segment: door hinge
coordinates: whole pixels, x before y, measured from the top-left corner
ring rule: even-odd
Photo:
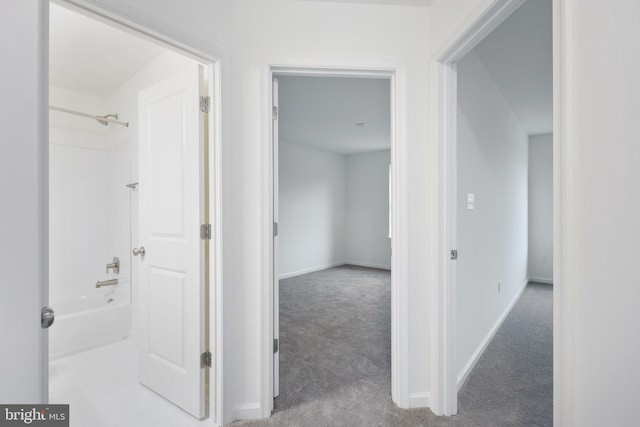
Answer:
[[[201,354],[201,367],[202,369],[207,368],[211,368],[212,364],[212,353],[209,351],[207,351]]]
[[[456,250],[451,250],[451,259],[453,260],[457,260],[458,256],[458,251]]]
[[[273,354],[278,353],[279,349],[279,339],[274,339],[273,342]]]
[[[277,120],[278,118],[278,108],[277,106],[273,106],[272,109],[272,118],[273,120]]]
[[[277,222],[274,222],[273,225],[273,236],[276,237],[278,236],[279,232],[279,226]]]
[[[208,96],[200,96],[200,110],[205,113],[209,113],[210,109],[210,97]]]
[[[212,229],[211,224],[202,224],[200,227],[200,238],[203,240],[211,240],[212,238]]]

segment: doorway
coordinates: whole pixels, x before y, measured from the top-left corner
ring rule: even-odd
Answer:
[[[388,244],[393,241],[393,257],[390,256],[391,247],[388,248],[388,258],[384,261],[379,262],[373,261],[368,262],[361,260],[360,266],[391,268],[391,380],[390,392],[396,402],[401,393],[397,390],[406,384],[399,374],[399,360],[401,337],[396,332],[401,325],[403,319],[399,318],[397,308],[400,303],[400,297],[403,293],[403,285],[398,279],[400,272],[396,267],[398,262],[398,239],[391,239],[391,235],[398,237],[399,233],[395,234],[393,230],[397,230],[398,224],[392,219],[400,216],[393,213],[399,211],[399,205],[393,196],[394,190],[402,179],[395,175],[393,166],[402,156],[398,146],[398,126],[396,120],[395,102],[398,95],[394,70],[364,70],[360,71],[328,70],[290,67],[272,67],[269,75],[272,88],[273,108],[270,108],[270,119],[274,124],[271,137],[272,144],[269,153],[270,160],[268,162],[271,166],[269,174],[271,207],[272,217],[268,219],[273,226],[274,233],[269,238],[270,243],[268,248],[269,258],[268,263],[271,274],[272,291],[265,302],[266,311],[269,315],[269,320],[267,324],[271,326],[270,338],[269,342],[274,343],[264,352],[265,364],[268,360],[269,368],[267,382],[270,386],[265,394],[268,398],[267,407],[273,408],[273,398],[283,391],[279,387],[279,351],[281,347],[279,341],[279,325],[280,303],[279,280],[294,277],[300,274],[309,273],[332,267],[346,264],[359,264],[354,259],[352,263],[348,262],[346,253],[340,253],[340,247],[346,245],[346,229],[337,232],[333,227],[335,223],[329,228],[333,230],[323,236],[323,240],[335,249],[328,257],[322,258],[322,250],[318,253],[323,261],[314,261],[304,260],[291,253],[296,251],[292,246],[292,229],[291,214],[297,208],[288,203],[286,207],[281,204],[278,196],[283,184],[279,180],[290,177],[282,167],[281,162],[281,154],[288,156],[286,160],[288,171],[299,177],[291,167],[292,159],[305,157],[308,153],[310,155],[316,150],[325,151],[321,156],[323,160],[332,164],[338,164],[342,161],[345,167],[345,176],[348,154],[326,154],[326,147],[309,147],[299,143],[306,138],[299,136],[295,136],[296,131],[304,134],[302,128],[292,130],[289,124],[285,133],[289,136],[284,139],[279,134],[281,125],[278,121],[282,118],[282,105],[277,105],[283,101],[282,84],[287,85],[284,94],[287,99],[291,99],[291,91],[299,90],[303,91],[304,83],[312,83],[307,89],[317,90],[322,81],[338,84],[350,81],[366,83],[368,79],[370,83],[378,83],[387,86],[386,92],[387,99],[385,107],[387,111],[386,118],[389,128],[386,146],[377,147],[377,151],[388,149],[387,160],[381,160],[380,174],[382,178],[382,182],[386,188],[381,189],[380,193],[391,195],[384,201],[383,230],[382,235]],[[358,132],[370,125],[373,129],[374,123],[367,123],[365,119],[343,118],[340,125],[345,127],[350,132]],[[304,173],[313,173],[310,169],[317,169],[309,163]],[[319,137],[319,132],[310,132],[307,136]],[[320,112],[320,116],[331,116],[325,109],[325,113]],[[285,214],[286,218],[281,217],[282,209],[286,210]],[[355,155],[350,161],[355,164],[357,160]],[[299,113],[302,106],[293,109]],[[294,168],[300,170],[301,165],[297,164]],[[317,219],[321,221],[326,220],[327,216]],[[325,256],[332,251],[324,251]],[[283,140],[282,147],[277,143]],[[314,109],[317,113],[323,108],[319,106],[320,110]],[[285,242],[289,247],[283,249]],[[296,141],[286,141],[292,138]],[[380,151],[377,155],[385,154]],[[319,90],[326,94],[326,90]],[[300,124],[293,121],[293,125]],[[339,197],[346,197],[346,193]],[[301,192],[309,194],[306,190]],[[290,191],[286,197],[291,195]],[[299,222],[297,226],[302,226]],[[329,233],[333,237],[328,237]],[[281,237],[285,238],[284,242]]]
[[[527,260],[527,252],[534,253],[529,243],[527,195],[530,191],[531,177],[527,177],[529,147],[539,140],[534,136],[543,133],[550,153],[552,143],[557,144],[556,136],[551,135],[557,125],[553,119],[554,74],[551,8],[552,2],[505,1],[488,8],[463,37],[439,55],[438,82],[445,93],[438,94],[440,139],[445,160],[442,174],[444,196],[441,211],[449,224],[443,237],[443,280],[440,290],[444,310],[438,310],[443,327],[438,339],[444,354],[442,374],[437,379],[433,387],[441,393],[440,410],[449,416],[457,412],[458,391],[478,361],[529,282],[541,281],[531,267],[538,262],[553,266],[553,235],[545,242],[546,253]],[[505,43],[520,52],[543,61],[543,69],[527,84],[520,83],[520,88],[537,87],[532,101],[545,103],[543,130],[530,114],[535,108],[524,109],[514,98],[517,91],[510,91],[509,86],[527,73],[508,74],[505,70],[517,70],[517,65],[503,66],[501,72],[494,69],[500,63],[500,55],[515,57],[506,53],[507,46],[496,48],[501,42],[497,38],[517,26],[518,37],[512,35]],[[498,101],[504,103],[511,122],[508,126],[489,126],[492,131],[512,133],[508,138],[492,136],[489,141],[513,139],[516,143],[502,147],[482,145],[478,133],[485,132],[481,128],[495,118],[498,107],[485,98],[481,106],[473,105],[473,98],[482,91],[472,88],[485,75],[493,89],[500,93]],[[473,311],[469,304],[472,299],[474,306],[483,301],[490,305],[494,315],[476,318],[472,327],[468,318]],[[544,351],[550,367],[544,375],[549,384],[547,398],[552,394],[552,327],[548,325],[548,351]],[[495,229],[492,223],[500,226],[497,234],[482,247],[490,249],[483,253],[471,237]],[[552,161],[547,158],[545,198],[550,202],[553,198]],[[521,36],[530,29],[543,30],[544,48],[532,47],[540,32]],[[509,255],[501,257],[503,266],[490,264],[492,255],[508,247]],[[545,233],[552,231],[552,208],[548,206]],[[489,166],[490,174],[483,175],[472,177],[474,170]],[[503,211],[510,211],[510,218],[502,218]],[[469,271],[477,271],[476,276],[470,281]],[[477,262],[479,252],[486,262]],[[547,316],[550,325],[552,317],[550,307]],[[546,293],[557,295],[556,287]],[[486,215],[484,225],[480,225],[482,215]],[[546,416],[551,419],[551,405]],[[534,21],[542,16],[543,24]],[[480,322],[486,322],[484,329],[479,326]],[[553,276],[543,278],[552,282]],[[493,185],[485,185],[493,179]]]
[[[219,206],[218,73],[215,61],[169,45],[157,35],[134,32],[122,22],[105,19],[98,9],[87,10],[76,6],[50,4],[50,249],[50,300],[58,316],[50,331],[50,398],[52,403],[70,403],[77,423],[94,424],[97,413],[106,424],[138,423],[143,416],[159,418],[145,421],[165,426],[183,420],[210,418],[214,422],[220,418],[220,356],[212,360],[211,351],[219,348],[219,244],[203,231],[219,229]]]

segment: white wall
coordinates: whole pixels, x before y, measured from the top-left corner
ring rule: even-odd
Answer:
[[[280,141],[279,150],[279,237],[280,277],[284,278],[343,264],[345,259],[347,191],[346,184],[347,162],[345,156],[297,144]]]
[[[279,249],[280,265],[279,278],[286,278],[347,263],[357,265],[390,269],[391,244],[388,237],[389,227],[389,173],[390,151],[386,150],[347,156],[280,140],[279,155],[279,203],[280,213],[279,230],[280,236]]]
[[[482,63],[472,50],[458,64],[458,182],[457,207],[458,211],[457,234],[458,238],[457,285],[457,362],[459,379],[465,376],[476,360],[482,347],[526,284],[527,276],[527,237],[528,233],[527,206],[528,136]],[[467,208],[467,194],[475,194],[475,205],[473,211]]]
[[[42,29],[46,27],[46,5],[36,1],[10,0],[2,3],[0,17],[0,50],[5,66],[0,68],[0,145],[2,152],[0,159],[0,195],[2,202],[0,210],[0,268],[3,273],[0,283],[0,338],[3,347],[0,353],[0,401],[4,403],[46,403],[48,391],[43,385],[48,377],[48,362],[46,358],[47,333],[40,328],[40,308],[47,303],[47,203],[47,179],[48,163],[45,131],[47,120],[47,80],[42,67],[47,50]]]
[[[560,186],[564,208],[558,216],[558,236],[564,239],[563,266],[556,264],[555,291],[565,323],[555,332],[564,334],[563,348],[556,346],[559,356],[556,399],[562,401],[558,423],[564,426],[632,425],[636,423],[634,385],[640,383],[640,366],[636,362],[639,349],[637,319],[640,225],[640,199],[630,197],[639,178],[636,160],[640,155],[634,136],[640,133],[633,93],[637,92],[638,56],[627,54],[640,48],[636,19],[640,12],[640,3],[618,0],[608,2],[555,0],[555,19],[566,26],[555,37],[566,37],[564,65],[567,69],[563,102],[559,105],[569,112],[562,125],[567,151],[555,156],[556,165],[565,168]],[[407,100],[411,162],[408,173],[415,183],[407,189],[413,198],[409,223],[416,234],[425,237],[427,229],[437,233],[436,204],[427,205],[426,194],[438,192],[437,170],[428,173],[417,164],[438,165],[432,153],[436,145],[427,132],[430,123],[426,104],[429,74],[424,45],[455,32],[459,24],[472,22],[440,16],[438,12],[447,2],[464,17],[475,2],[436,0],[430,12],[398,7],[351,5],[341,15],[339,4],[309,5],[303,2],[282,14],[283,3],[238,1],[198,1],[196,8],[186,8],[177,2],[104,0],[95,2],[208,51],[213,44],[229,50],[234,37],[239,58],[222,68],[226,75],[224,109],[228,125],[222,135],[236,146],[225,151],[225,217],[239,215],[226,223],[225,258],[225,345],[225,408],[240,407],[256,412],[258,399],[259,294],[263,283],[257,268],[242,272],[248,266],[259,264],[259,249],[246,249],[259,246],[258,199],[261,195],[258,170],[263,111],[256,101],[266,96],[265,62],[280,59],[289,62],[338,62],[391,60],[406,63],[410,92]],[[46,84],[36,70],[47,49],[41,41],[39,7],[44,1],[7,0],[0,15],[0,49],[13,66],[2,68],[0,108],[4,122],[0,128],[3,154],[0,158],[0,195],[9,202],[2,205],[0,256],[3,277],[0,315],[1,323],[16,325],[2,330],[2,339],[12,343],[11,350],[0,352],[2,402],[33,402],[45,398],[40,379],[47,375],[37,354],[42,342],[38,321],[40,307],[46,300],[41,284],[46,282],[46,204],[46,150],[39,142],[37,123],[47,123],[43,108],[48,101],[37,94]],[[409,270],[412,286],[409,318],[415,327],[411,329],[410,367],[412,392],[428,391],[428,336],[430,325],[423,306],[437,281],[427,270],[437,265],[426,244],[412,242]],[[425,16],[429,16],[443,34],[430,32]],[[426,217],[433,224],[429,227],[421,223]],[[20,186],[14,185],[16,175],[22,178]],[[286,37],[292,33],[306,37]],[[248,117],[253,126],[245,127]]]
[[[565,106],[567,114],[561,128],[566,134],[554,130],[554,135],[566,136],[566,151],[555,150],[553,158],[562,160],[564,187],[557,188],[564,197],[558,231],[565,239],[565,247],[561,254],[564,263],[558,273],[558,263],[554,276],[556,293],[564,311],[563,320],[563,343],[560,362],[563,370],[555,382],[562,387],[554,391],[554,397],[561,393],[563,400],[561,425],[590,426],[608,425],[631,426],[638,424],[636,384],[640,384],[640,323],[638,319],[638,303],[640,299],[640,200],[638,196],[640,145],[637,95],[640,91],[640,57],[634,53],[640,51],[640,37],[637,18],[640,14],[640,2],[615,0],[605,3],[588,0],[577,2],[565,1],[562,22],[568,27],[561,33],[566,39],[566,79]]]
[[[529,174],[528,179],[529,229],[528,274],[530,280],[546,283],[553,283],[553,134],[548,134],[529,136]]]
[[[389,237],[389,176],[390,150],[383,150],[374,152],[347,156],[347,226],[346,259],[349,264],[391,269],[391,243]]]
[[[410,405],[426,405],[428,400],[430,357],[427,332],[430,328],[428,286],[433,258],[428,254],[427,187],[430,176],[425,164],[429,162],[428,125],[428,50],[419,40],[427,40],[428,12],[426,8],[320,2],[243,0],[233,2],[233,61],[227,78],[231,79],[229,90],[234,96],[224,121],[233,134],[223,156],[225,191],[225,241],[225,312],[231,313],[225,324],[225,352],[234,357],[225,357],[225,417],[257,417],[267,415],[269,402],[260,400],[267,387],[261,379],[266,367],[262,364],[261,353],[265,345],[265,319],[261,316],[263,295],[269,279],[262,269],[264,240],[269,234],[265,196],[267,185],[262,176],[269,141],[268,122],[269,80],[267,74],[269,64],[316,65],[343,67],[401,67],[400,78],[406,95],[397,106],[407,114],[402,118],[407,130],[402,138],[408,162],[399,173],[404,174],[409,183],[406,192],[410,195],[406,209],[407,217],[399,219],[412,235],[405,252],[406,274],[402,279],[408,286],[404,319],[408,322],[406,368],[409,385],[402,391]]]

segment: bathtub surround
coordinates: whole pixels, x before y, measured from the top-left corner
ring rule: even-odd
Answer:
[[[130,335],[132,315],[130,300],[119,301],[115,295],[91,295],[75,301],[61,302],[56,305],[56,314],[55,327],[50,328],[50,343],[49,354],[50,360],[57,360],[68,356],[122,340]]]
[[[52,111],[50,131],[50,304],[56,311],[56,326],[50,330],[50,360],[119,340],[129,335],[131,328],[131,279],[129,250],[130,232],[130,190],[123,186],[130,181],[130,142],[117,139],[118,131],[115,127],[105,127],[91,120]],[[108,100],[52,86],[50,91],[52,101],[60,105],[69,106],[86,111],[108,111]],[[118,279],[118,285],[96,289],[96,282]],[[118,273],[106,267],[115,257],[120,259]]]

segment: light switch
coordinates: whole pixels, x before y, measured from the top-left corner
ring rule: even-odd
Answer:
[[[467,196],[467,210],[474,210],[475,208],[475,195],[471,193],[468,193]]]

